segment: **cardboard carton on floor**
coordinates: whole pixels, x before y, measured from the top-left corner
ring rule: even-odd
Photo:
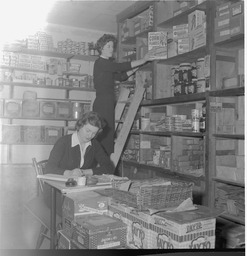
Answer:
[[[122,247],[126,245],[126,228],[127,230],[126,224],[116,219],[109,216],[96,214],[92,215],[84,215],[79,218],[73,230],[72,238],[75,243],[80,245],[87,249],[106,249]]]
[[[97,193],[93,191],[86,191],[82,193],[71,193],[66,195],[63,202],[62,209],[62,220],[63,228],[70,238],[72,236],[73,222],[77,220],[81,215],[94,214],[94,213],[103,214],[107,212],[108,208],[108,202],[109,198],[104,196],[102,196]]]
[[[149,235],[149,220],[150,216],[147,214],[142,213],[133,211],[134,208],[132,208],[122,204],[118,204],[113,202],[110,203],[108,214],[111,216],[117,218],[127,225],[127,245],[129,248],[136,249],[148,249],[149,247],[150,236]]]
[[[159,248],[160,249],[175,249],[179,248],[190,249],[211,249],[215,247],[215,232],[216,216],[220,213],[215,211],[214,211],[207,207],[197,205],[198,209],[190,211],[167,213],[158,213],[152,216],[150,220],[150,240],[149,249]]]

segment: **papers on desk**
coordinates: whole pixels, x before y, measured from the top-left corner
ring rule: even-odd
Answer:
[[[68,179],[69,178],[62,175],[54,174],[45,174],[43,175],[38,175],[37,178],[41,178],[42,179],[48,184],[56,188],[62,192],[60,193],[67,193],[80,192],[94,190],[101,189],[112,188],[111,182],[99,183],[98,183],[95,185],[90,185],[82,186],[78,185],[74,187],[67,187],[65,184],[65,183]]]
[[[46,174],[42,175],[37,175],[37,179],[38,178],[49,180],[60,181],[66,182],[68,179],[68,177],[63,176],[65,175],[53,174]]]

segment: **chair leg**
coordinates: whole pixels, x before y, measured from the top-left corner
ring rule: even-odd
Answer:
[[[44,238],[45,238],[48,231],[48,227],[47,229],[44,225],[41,225],[39,234],[38,239],[36,245],[36,249],[40,249],[41,246],[44,240]]]

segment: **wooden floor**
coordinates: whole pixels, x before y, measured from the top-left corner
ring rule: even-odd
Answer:
[[[0,249],[35,249],[35,246],[40,225],[34,217],[26,210],[24,206],[27,201],[36,194],[36,178],[32,166],[1,166],[0,175],[0,238]],[[48,249],[49,245],[48,241],[45,241],[42,246],[43,249]]]

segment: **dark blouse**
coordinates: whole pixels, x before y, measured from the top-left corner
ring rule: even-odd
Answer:
[[[45,173],[63,174],[65,170],[72,170],[76,168],[80,168],[81,156],[80,150],[80,146],[78,145],[74,147],[71,146],[72,140],[72,134],[66,135],[60,138],[55,144],[51,152],[46,166]],[[92,145],[87,147],[84,157],[84,163],[81,169],[93,169],[93,174],[113,174],[114,170],[114,167],[109,157],[105,152],[99,142],[95,139],[91,140]]]
[[[94,80],[94,86],[96,90],[96,98],[100,96],[108,95],[114,98],[114,82],[117,81],[124,81],[128,79],[128,74],[127,76],[126,71],[131,70],[131,63],[129,62],[120,63],[116,63],[111,60],[102,58],[103,57],[100,57],[95,61],[94,66],[93,74]]]

